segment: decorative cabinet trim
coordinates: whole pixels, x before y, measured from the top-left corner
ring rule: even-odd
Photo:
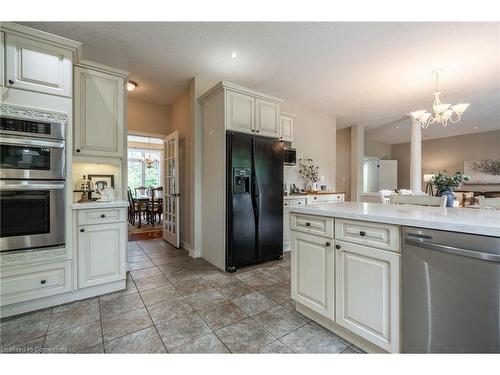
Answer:
[[[47,111],[41,110],[34,110],[31,108],[21,107],[2,104],[0,106],[0,114],[4,116],[18,117],[43,121],[50,121],[48,122],[56,121],[60,122],[62,121],[67,122],[68,118],[67,114]]]
[[[24,251],[2,254],[0,257],[0,266],[2,269],[7,267],[11,267],[23,265],[38,264],[44,262],[50,262],[68,259],[68,252],[66,248],[56,248],[54,249],[41,250],[31,251]]]

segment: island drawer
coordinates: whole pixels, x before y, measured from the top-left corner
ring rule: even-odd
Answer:
[[[320,216],[310,215],[305,215],[296,213],[292,213],[290,220],[290,225],[292,230],[313,234],[333,239],[334,231],[334,222],[333,218]]]
[[[336,202],[343,202],[344,200],[344,195],[342,194],[320,194],[316,195],[308,195],[307,198],[307,204],[325,203]]]
[[[108,208],[104,209],[100,209],[78,210],[78,225],[99,224],[117,222],[121,222],[126,221],[126,216],[125,209],[121,208]]]
[[[71,291],[71,261],[61,262],[9,269],[2,270],[2,276],[0,279],[0,287],[2,304],[6,305],[67,292]]]
[[[400,226],[394,225],[370,222],[356,220],[336,219],[335,222],[335,239],[344,241],[396,252],[400,252]]]

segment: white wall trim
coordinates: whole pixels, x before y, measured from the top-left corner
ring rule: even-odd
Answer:
[[[186,241],[182,240],[180,242],[181,247],[188,251],[190,256],[193,258],[197,258],[201,257],[201,251],[199,250],[195,250],[193,249],[191,244]]]

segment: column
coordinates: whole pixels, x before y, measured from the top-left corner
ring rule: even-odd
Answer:
[[[410,153],[410,188],[414,193],[415,195],[419,195],[423,194],[421,187],[422,180],[421,171],[422,171],[421,166],[422,155],[421,154],[421,142],[422,144],[421,135],[421,126],[418,122],[415,117],[410,115],[411,121],[411,130]]]

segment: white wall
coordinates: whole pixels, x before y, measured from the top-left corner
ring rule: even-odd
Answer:
[[[294,139],[293,146],[297,152],[297,159],[304,157],[308,157],[314,160],[319,167],[319,175],[324,176],[329,190],[336,190],[336,118],[310,110],[303,106],[294,104],[289,102],[284,102],[282,106],[282,111],[296,115],[294,122]],[[284,172],[285,174],[285,180],[286,184],[295,183],[299,188],[303,188],[305,184],[304,180],[298,175],[296,167],[286,167]]]

